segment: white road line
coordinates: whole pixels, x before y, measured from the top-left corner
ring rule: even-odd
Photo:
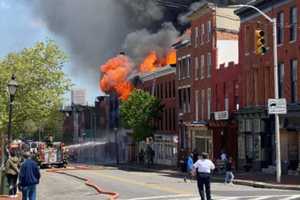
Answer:
[[[273,197],[275,196],[261,196],[261,197],[250,199],[253,200],[261,200],[268,199]]]
[[[283,199],[280,200],[287,200],[300,199],[300,195],[292,195],[294,196],[287,197]]]
[[[145,200],[160,199],[174,198],[187,197],[192,197],[191,195],[187,194],[184,194],[180,195],[169,195],[159,196],[143,197],[137,198],[127,199],[130,200]]]

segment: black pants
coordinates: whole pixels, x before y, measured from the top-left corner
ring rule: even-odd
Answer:
[[[201,200],[205,200],[204,187],[205,187],[206,196],[206,200],[211,200],[211,196],[210,183],[210,174],[200,173],[199,173],[197,177],[197,183],[199,192],[201,199]]]
[[[17,183],[18,175],[15,175],[7,174],[7,178],[9,186],[9,195],[16,195],[17,191]]]

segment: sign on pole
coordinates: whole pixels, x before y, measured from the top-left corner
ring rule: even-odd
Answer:
[[[287,106],[286,99],[284,98],[280,99],[268,99],[268,113],[271,114],[287,114]]]

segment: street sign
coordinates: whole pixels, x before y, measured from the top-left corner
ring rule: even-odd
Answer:
[[[284,98],[280,99],[268,99],[268,113],[271,114],[287,114],[287,108],[286,99]]]
[[[222,111],[218,112],[214,112],[215,121],[216,120],[228,120],[229,119],[229,115],[228,111]]]

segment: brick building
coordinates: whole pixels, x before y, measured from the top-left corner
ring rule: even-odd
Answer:
[[[239,44],[239,55],[243,84],[240,88],[241,96],[241,108],[238,113],[239,127],[239,162],[241,166],[249,164],[255,169],[267,168],[275,164],[275,152],[274,115],[268,115],[267,108],[267,102],[268,98],[274,98],[274,76],[272,24],[251,9],[247,8],[237,9],[236,14],[241,18],[241,24]],[[298,166],[300,146],[299,144],[300,136],[298,132],[300,129],[300,107],[298,103],[300,95],[298,78],[299,74],[298,61],[300,57],[299,50],[299,18],[298,14],[300,7],[300,1],[296,0],[278,0],[274,1],[264,0],[253,1],[252,4],[263,11],[272,18],[277,18],[278,28],[277,32],[278,54],[279,94],[281,98],[286,98],[288,105],[288,115],[280,115],[281,152],[282,150],[281,158],[284,163],[288,163],[288,167],[295,170]],[[254,33],[257,28],[264,30],[267,52],[263,55],[256,55],[255,50]]]
[[[140,82],[138,82],[137,87],[149,92],[157,98],[161,100],[162,105],[164,105],[164,109],[160,119],[154,122],[155,126],[157,130],[154,134],[154,139],[153,148],[155,151],[155,162],[159,164],[170,165],[177,165],[177,143],[178,139],[177,128],[177,119],[176,112],[177,114],[176,103],[176,92],[175,88],[176,72],[176,68],[169,66],[165,66],[151,73],[139,75]]]
[[[229,148],[224,150],[228,152],[231,156],[235,156],[236,149],[227,135],[229,122],[229,117],[220,117],[220,112],[216,113],[219,117],[217,120],[223,122],[216,122],[215,118],[212,118],[214,111],[222,111],[229,116],[228,112],[233,111],[233,109],[229,110],[229,102],[233,105],[234,100],[228,98],[235,98],[234,95],[230,95],[226,91],[227,87],[233,89],[233,85],[232,81],[236,81],[238,70],[238,66],[233,66],[227,67],[229,62],[238,63],[238,40],[239,20],[231,8],[219,7],[214,4],[205,2],[201,4],[195,11],[191,13],[188,17],[191,22],[191,40],[185,39],[175,45],[177,49],[177,87],[179,111],[178,115],[179,121],[178,125],[179,129],[179,134],[180,148],[186,151],[191,151],[195,149],[199,152],[208,152],[214,158],[218,157],[222,148]],[[217,92],[225,93],[226,98],[222,99],[217,99]],[[219,82],[219,78],[223,79],[223,75],[227,74],[226,84]],[[228,49],[232,50],[229,53]],[[224,106],[221,102],[224,101]]]

